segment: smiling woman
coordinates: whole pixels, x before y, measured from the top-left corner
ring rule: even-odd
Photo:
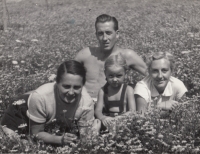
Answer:
[[[174,69],[174,62],[173,55],[167,52],[157,52],[151,57],[150,58],[148,64],[149,75],[142,80],[142,81],[138,82],[135,88],[134,92],[136,100],[137,111],[144,113],[144,112],[152,107],[160,108],[162,110],[167,110],[168,111],[173,109],[178,103],[177,101],[179,101],[183,96],[187,90],[182,81],[172,76],[172,73]],[[161,112],[166,113],[166,111]]]
[[[30,133],[36,135],[36,138],[42,140],[46,143],[64,145],[73,142],[77,140],[77,132],[75,131],[74,122],[76,121],[79,128],[84,124],[88,123],[92,124],[94,120],[94,113],[93,102],[91,98],[84,87],[85,80],[85,76],[86,72],[82,64],[74,60],[70,60],[63,63],[58,67],[57,74],[56,83],[48,83],[41,86],[29,94],[27,94],[22,97],[23,103],[14,103],[9,107],[4,116],[2,120],[1,125],[6,125],[6,127],[3,127],[4,131],[9,135],[13,134],[16,129],[19,133],[20,126],[27,126],[24,133]],[[49,132],[49,127],[51,126],[55,127],[52,130],[57,128],[57,134],[59,135],[55,135],[56,132]]]

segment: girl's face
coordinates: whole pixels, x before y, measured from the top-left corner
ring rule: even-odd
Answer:
[[[108,67],[105,69],[105,74],[107,81],[108,82],[110,86],[114,87],[118,87],[121,86],[121,85],[124,81],[125,75],[125,71],[123,67],[115,65]]]
[[[74,103],[78,100],[80,95],[81,95],[83,84],[82,80],[84,79],[81,76],[77,75],[70,74],[68,73],[64,73],[59,83],[57,83],[57,85],[60,97],[64,102],[69,103]]]
[[[158,91],[159,93],[163,93],[165,88],[166,87],[170,77],[172,73],[170,66],[170,62],[166,59],[162,58],[163,59],[155,60],[153,61],[150,68],[150,73],[149,71],[151,78],[152,76],[152,80],[155,87]]]

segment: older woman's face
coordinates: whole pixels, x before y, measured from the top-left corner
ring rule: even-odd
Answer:
[[[82,91],[83,84],[82,80],[84,79],[81,76],[77,75],[70,74],[68,73],[64,73],[59,83],[57,83],[57,85],[60,97],[64,102],[69,103],[73,103],[77,101]]]
[[[166,59],[162,58],[164,59],[154,60],[152,63],[150,69],[150,73],[149,71],[151,78],[152,76],[152,80],[154,85],[158,91],[159,92],[161,93],[164,92],[165,87],[166,87],[170,77],[172,73],[170,66],[170,62]]]

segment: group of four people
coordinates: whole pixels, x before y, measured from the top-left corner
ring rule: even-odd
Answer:
[[[124,114],[128,115],[129,111],[145,112],[150,107],[152,103],[156,103],[156,106],[166,112],[166,110],[172,110],[173,108],[183,96],[187,90],[182,82],[178,79],[172,76],[174,66],[173,55],[167,52],[157,52],[149,58],[148,69],[142,59],[133,50],[119,48],[116,44],[119,36],[118,22],[115,17],[104,14],[97,17],[95,25],[96,31],[96,36],[99,42],[99,47],[89,47],[79,51],[74,60],[70,60],[65,62],[60,65],[57,71],[56,82],[44,84],[32,92],[24,94],[8,108],[3,117],[1,123],[3,131],[11,136],[15,130],[19,130],[22,124],[27,123],[26,129],[28,133],[35,134],[37,138],[42,140],[46,143],[64,145],[77,140],[77,136],[71,133],[75,119],[78,123],[79,127],[84,127],[86,122],[91,122],[94,128],[98,131],[102,125],[107,126],[119,115]],[[137,83],[134,89],[130,86],[124,83],[124,79],[128,68],[133,69],[146,76],[143,80]],[[59,123],[59,129],[66,133],[62,135],[55,135],[45,131],[45,127],[55,121]]]

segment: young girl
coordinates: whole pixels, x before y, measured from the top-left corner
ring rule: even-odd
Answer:
[[[187,90],[182,81],[172,76],[172,75],[174,68],[174,59],[173,55],[167,52],[157,52],[151,56],[148,63],[148,67],[149,75],[139,82],[136,85],[134,92],[136,100],[137,111],[144,113],[151,105],[151,104],[158,108],[160,108],[163,113],[166,111],[173,110],[173,108],[178,104],[177,100],[178,101],[182,98]]]
[[[99,92],[98,97],[97,105],[95,109],[95,116],[99,119],[100,119],[103,125],[106,126],[110,125],[115,118],[116,115],[127,114],[128,114],[128,111],[132,111],[136,109],[133,88],[125,84],[124,83],[125,74],[127,69],[127,67],[125,59],[119,54],[120,55],[113,55],[108,58],[105,62],[105,74],[107,82],[104,87],[101,88]],[[104,108],[104,112],[103,114],[103,110]]]

